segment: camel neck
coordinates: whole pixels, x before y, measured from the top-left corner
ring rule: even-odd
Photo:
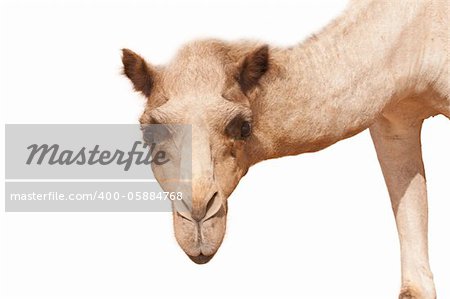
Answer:
[[[411,17],[405,9],[405,16],[390,16],[383,12],[393,10],[385,7],[395,1],[361,1],[373,7],[368,8],[358,2],[357,9],[350,9],[346,14],[319,33],[298,46],[287,49],[273,49],[271,53],[273,68],[262,83],[263,91],[261,102],[253,104],[256,110],[254,143],[259,147],[256,157],[272,158],[320,150],[338,141],[354,135],[369,127],[375,120],[383,109],[401,92],[401,81],[410,76],[410,68],[399,65],[398,60],[403,58],[399,43],[404,43],[403,48],[411,52],[411,47],[402,35],[402,31],[396,31],[391,28],[404,28]]]

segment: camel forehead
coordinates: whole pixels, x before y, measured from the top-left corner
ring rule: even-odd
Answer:
[[[178,64],[195,65],[200,66],[206,61],[210,63],[217,64],[222,64],[225,57],[226,51],[226,46],[223,42],[214,40],[202,40],[198,41],[194,41],[186,44],[179,49],[171,65],[180,65]]]
[[[182,47],[171,62],[166,67],[164,73],[165,89],[180,93],[181,92],[187,92],[192,93],[210,91],[215,91],[224,85],[226,77],[225,70],[225,49],[218,42],[204,41],[192,42]]]
[[[244,111],[240,114],[246,115],[250,113],[243,107],[225,99],[219,95],[218,97],[211,94],[199,95],[201,94],[191,94],[170,99],[161,106],[150,111],[151,116],[156,119],[161,123],[181,123],[194,124],[202,123],[205,127],[207,122],[212,124],[218,122],[222,123],[227,122],[228,118],[239,113],[240,111]]]

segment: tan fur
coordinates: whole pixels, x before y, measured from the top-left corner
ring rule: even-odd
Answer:
[[[398,0],[394,1],[359,0],[352,2],[345,13],[321,32],[303,43],[289,49],[269,47],[268,57],[264,57],[264,45],[247,41],[231,43],[216,40],[196,41],[184,46],[171,63],[157,71],[150,66],[154,79],[147,107],[141,118],[141,123],[190,123],[193,129],[192,200],[190,213],[174,211],[175,234],[181,247],[195,262],[206,263],[219,248],[225,232],[227,208],[226,200],[251,165],[267,159],[319,150],[370,127],[371,132],[389,191],[401,241],[403,298],[436,298],[428,260],[427,239],[427,204],[425,175],[421,156],[420,131],[423,120],[434,115],[443,114],[450,118],[448,0]],[[226,134],[227,125],[238,114],[252,123],[252,136],[243,140]],[[124,59],[130,64],[128,54],[124,51]]]

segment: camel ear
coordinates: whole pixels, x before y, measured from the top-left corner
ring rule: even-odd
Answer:
[[[261,77],[265,74],[269,67],[269,50],[267,44],[258,48],[246,56],[241,64],[238,76],[238,82],[243,92],[246,93],[250,91],[257,86]]]
[[[150,96],[154,81],[155,71],[147,63],[142,57],[132,51],[128,49],[122,49],[122,55],[123,71],[126,76],[130,79],[134,86],[135,90],[140,92],[146,96],[146,98]]]

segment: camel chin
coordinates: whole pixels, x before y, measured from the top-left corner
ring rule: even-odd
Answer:
[[[205,255],[201,254],[197,256],[192,256],[188,255],[188,256],[194,263],[199,264],[205,264],[209,262],[214,256],[214,254],[212,255]]]

